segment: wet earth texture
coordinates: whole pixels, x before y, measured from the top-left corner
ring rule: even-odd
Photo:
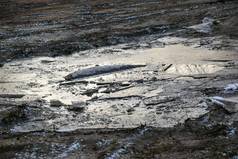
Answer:
[[[219,0],[181,1],[169,0],[127,1],[121,0],[117,1],[49,0],[2,0],[0,4],[0,130],[0,158],[106,158],[110,159],[125,158],[227,158],[238,159],[238,137],[237,133],[238,109],[238,40],[237,36],[238,4],[235,0],[223,1]],[[114,71],[71,80],[63,78],[73,72],[95,67],[116,65],[141,65],[137,67]]]

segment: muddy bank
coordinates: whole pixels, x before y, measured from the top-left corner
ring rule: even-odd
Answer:
[[[211,104],[209,107],[209,112],[196,119],[189,119],[183,124],[178,125],[173,128],[160,128],[148,127],[144,125],[134,129],[84,129],[72,132],[65,133],[43,132],[12,134],[13,135],[2,133],[1,136],[0,148],[1,147],[0,155],[6,158],[60,158],[142,158],[230,158],[235,159],[238,154],[238,149],[237,120],[233,121],[237,116],[237,112],[230,114],[223,108],[215,104]]]
[[[145,41],[145,39],[152,39],[168,35],[184,37],[207,37],[222,36],[221,41],[215,48],[227,48],[228,46],[237,44],[237,12],[238,4],[236,0],[222,1],[215,0],[195,1],[184,1],[170,0],[154,1],[152,0],[144,2],[136,1],[99,1],[69,0],[71,1],[50,0],[26,1],[22,0],[5,0],[0,2],[0,61],[4,62],[12,59],[33,56],[50,56],[67,55],[77,51],[84,50],[122,43]],[[201,40],[201,44],[213,43],[209,40]],[[213,19],[215,21],[206,21],[205,17]],[[151,37],[142,37],[145,35],[154,35]]]

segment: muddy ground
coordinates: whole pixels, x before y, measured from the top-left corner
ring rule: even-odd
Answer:
[[[0,3],[0,37],[1,43],[0,47],[1,59],[3,61],[24,57],[39,55],[55,56],[65,54],[70,54],[74,52],[88,49],[97,48],[103,46],[112,45],[134,41],[138,43],[140,37],[144,35],[158,34],[159,37],[169,34],[185,37],[190,37],[224,36],[223,41],[225,45],[216,47],[230,47],[226,45],[232,43],[232,39],[237,39],[237,22],[238,2],[235,0],[178,0],[163,0],[159,1],[155,0],[142,1],[134,0],[126,1],[122,0],[116,1],[109,0],[105,1],[97,0],[92,1],[80,0],[33,0],[2,0]],[[203,17],[211,17],[216,20],[214,29],[210,34],[200,32],[188,31],[184,28],[198,24],[205,18]]]
[[[190,0],[132,1],[93,1],[71,0],[67,1],[59,0],[2,0],[0,4],[0,107],[0,158],[106,158],[110,159],[125,158],[238,158],[238,136],[237,132],[238,110],[238,36],[237,32],[238,4],[237,0],[204,0],[196,1]],[[69,79],[72,73],[81,70],[81,78]]]

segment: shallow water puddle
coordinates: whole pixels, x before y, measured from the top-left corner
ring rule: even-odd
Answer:
[[[34,121],[18,125],[12,130],[17,131],[38,131],[43,129],[50,130],[53,128],[59,131],[70,131],[81,128],[90,128],[109,127],[113,128],[126,127],[136,127],[142,124],[158,127],[170,127],[189,118],[197,117],[202,114],[206,113],[205,108],[198,105],[202,95],[198,92],[183,92],[183,89],[191,86],[191,81],[186,82],[182,80],[173,81],[171,79],[179,75],[212,74],[220,72],[224,69],[223,62],[217,62],[205,61],[204,59],[210,59],[218,61],[221,59],[233,60],[237,58],[233,52],[217,51],[211,51],[204,49],[196,49],[180,45],[171,45],[164,48],[159,48],[131,50],[120,50],[120,56],[117,52],[109,54],[101,53],[103,49],[117,48],[117,46],[111,47],[101,48],[99,54],[97,49],[76,53],[72,56],[51,58],[45,57],[18,60],[8,63],[1,68],[0,72],[1,78],[0,91],[7,93],[26,93],[24,100],[35,99],[55,100],[59,100],[63,103],[69,105],[75,102],[88,102],[84,112],[80,112],[68,111],[66,107],[62,112],[64,106],[52,109],[58,115],[56,118],[39,121]],[[146,64],[146,67],[137,68],[103,74],[96,77],[88,77],[81,80],[86,82],[67,85],[59,85],[60,81],[64,81],[64,76],[77,70],[92,67],[96,65],[112,65],[114,64]],[[151,97],[155,97],[157,102],[150,105],[145,105],[145,99]],[[179,96],[174,100],[161,100],[160,96]],[[162,80],[163,76],[167,76],[168,80]],[[202,78],[201,81],[196,81],[196,84],[203,83]],[[91,80],[93,83],[86,83]]]

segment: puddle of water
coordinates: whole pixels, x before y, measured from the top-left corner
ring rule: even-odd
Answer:
[[[203,49],[196,49],[179,45],[174,45],[163,48],[156,48],[140,50],[125,50],[130,54],[123,55],[123,49],[121,54],[95,54],[91,56],[94,50],[84,51],[85,55],[75,54],[71,56],[64,57],[48,58],[44,57],[29,59],[24,59],[17,61],[10,62],[0,69],[1,81],[12,81],[17,83],[0,83],[0,91],[13,93],[22,92],[27,94],[27,98],[34,93],[35,98],[43,98],[49,101],[52,99],[59,100],[66,104],[70,104],[74,101],[84,101],[92,98],[79,93],[98,86],[87,84],[78,84],[60,87],[58,82],[66,75],[80,68],[86,68],[100,64],[142,64],[147,63],[147,67],[140,68],[104,75],[97,77],[92,77],[85,79],[88,80],[106,82],[127,81],[141,79],[148,79],[152,77],[161,77],[162,73],[175,74],[205,74],[214,73],[223,69],[223,67],[209,61],[204,61],[204,59],[213,59],[217,60],[227,58],[235,59],[231,52],[210,51]],[[180,121],[182,122],[189,117],[195,117],[206,112],[203,108],[184,108],[174,109],[177,105],[170,108],[157,111],[155,107],[148,108],[140,104],[141,98],[134,98],[100,101],[96,101],[89,104],[87,110],[82,114],[79,113],[76,117],[69,117],[67,111],[64,112],[58,109],[52,109],[57,113],[61,114],[63,120],[57,121],[57,119],[53,119],[48,122],[44,121],[37,123],[25,123],[25,126],[15,127],[14,131],[39,130],[46,125],[49,127],[57,122],[57,127],[59,131],[71,131],[79,128],[98,127],[136,127],[146,123],[147,125],[164,127],[173,126]],[[165,87],[164,83],[158,83],[154,82],[147,85],[137,85],[127,89],[116,92],[105,94],[101,97],[143,96],[144,97],[156,96],[161,93],[167,93],[164,91],[170,91],[175,88],[169,86]],[[158,72],[159,68],[163,64],[173,64],[164,72]],[[177,92],[181,91],[179,86]],[[130,113],[131,108],[135,109]]]

